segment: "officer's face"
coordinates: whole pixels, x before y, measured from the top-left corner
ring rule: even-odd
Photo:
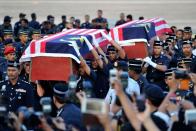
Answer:
[[[26,35],[21,35],[20,38],[21,41],[26,43],[28,39],[28,36]]]
[[[4,40],[11,39],[13,39],[13,35],[4,35]]]
[[[16,57],[16,54],[14,53],[10,53],[6,55],[6,59],[10,61],[14,61]]]
[[[85,18],[85,20],[87,23],[90,19],[89,15],[86,15]]]
[[[41,37],[41,35],[39,34],[33,34],[32,36],[33,40],[39,40]]]
[[[102,17],[102,11],[98,11],[98,13],[97,11],[98,17]]]
[[[162,51],[162,46],[155,46],[154,45],[153,50],[154,55],[160,55]]]
[[[171,87],[171,85],[173,81],[173,76],[167,76],[165,80],[165,83],[169,86],[167,87]]]
[[[92,68],[94,68],[94,69],[98,67],[98,64],[96,60],[93,60],[92,63]]]
[[[183,54],[186,56],[190,55],[192,52],[192,48],[190,44],[185,44],[184,46],[183,44],[182,51],[183,49]]]
[[[177,39],[182,39],[183,37],[183,32],[181,31],[177,31],[176,34]]]
[[[191,33],[187,32],[184,32],[184,40],[188,40],[191,39]]]
[[[24,65],[25,73],[29,74],[30,72],[30,62],[25,62]]]
[[[85,73],[85,70],[81,67],[79,67],[79,73],[82,77]]]
[[[117,55],[116,51],[108,51],[110,61],[111,60],[112,61],[116,59]]]
[[[18,78],[19,73],[19,69],[15,67],[8,67],[7,69],[7,73],[8,77],[10,80],[14,80]]]

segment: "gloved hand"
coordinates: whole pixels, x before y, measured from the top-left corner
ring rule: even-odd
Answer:
[[[112,41],[112,39],[110,35],[105,33],[104,31],[101,31],[102,36],[109,41]]]
[[[157,64],[152,61],[149,57],[147,57],[142,60],[147,63],[153,67],[156,68]]]
[[[81,37],[86,43],[90,51],[91,49],[92,51],[93,47],[89,41],[85,36],[81,36]]]

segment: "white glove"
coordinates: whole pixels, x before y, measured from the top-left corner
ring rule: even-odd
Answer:
[[[90,51],[91,49],[92,51],[93,47],[87,38],[83,36],[80,37],[86,42],[86,43]]]
[[[81,55],[79,51],[77,43],[75,41],[71,41],[72,45],[70,46],[73,46],[74,50],[75,50],[77,55],[80,56],[81,56]]]
[[[96,48],[100,46],[99,45],[94,35],[92,36],[93,40],[93,44]]]
[[[109,41],[112,41],[112,39],[110,35],[108,35],[103,31],[101,31],[102,36]]]
[[[153,67],[156,68],[157,64],[153,62],[152,61],[149,57],[147,57],[142,60],[147,63]]]

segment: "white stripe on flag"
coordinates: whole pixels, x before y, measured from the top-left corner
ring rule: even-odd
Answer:
[[[81,32],[85,31],[87,29],[78,29],[80,30],[75,30],[75,31],[68,34],[69,35],[76,35],[80,33]]]
[[[80,35],[86,35],[95,31],[97,30],[95,29],[89,29],[91,30],[87,30],[84,32],[80,33]]]
[[[157,26],[155,28],[156,33],[158,31],[166,28],[170,28],[168,24],[161,24],[163,25]]]
[[[114,28],[113,31],[114,35],[114,39],[117,43],[119,40],[119,35],[118,28]]]

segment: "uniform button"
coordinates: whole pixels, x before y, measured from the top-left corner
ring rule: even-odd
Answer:
[[[8,106],[11,107],[11,105]]]
[[[14,89],[12,88],[11,88],[12,90]]]

